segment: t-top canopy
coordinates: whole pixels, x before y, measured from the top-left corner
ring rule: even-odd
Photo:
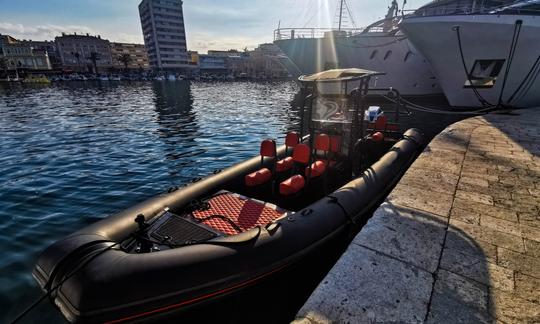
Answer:
[[[379,75],[383,75],[384,73],[367,70],[363,69],[355,68],[351,68],[347,69],[333,69],[324,71],[307,76],[301,76],[298,81],[305,82],[344,82],[356,80],[372,76]]]

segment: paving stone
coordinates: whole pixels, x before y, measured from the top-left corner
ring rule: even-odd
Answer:
[[[431,274],[422,270],[360,246],[352,244],[327,276],[319,285],[316,290],[299,312],[297,317],[309,319],[316,323],[417,323],[422,323],[427,313],[427,309],[433,284],[433,278]]]
[[[540,307],[540,279],[528,276],[520,273],[516,273],[515,278],[515,294],[520,297],[528,300],[535,303]]]
[[[540,244],[539,242],[527,239],[524,239],[525,248],[526,252],[525,252],[527,255],[535,257],[540,258]]]
[[[480,258],[449,248],[445,248],[441,260],[441,268],[471,279],[489,286],[495,287],[502,290],[513,291],[514,287],[514,275],[513,271],[489,262],[486,258]]]
[[[480,223],[480,218],[481,214],[477,212],[467,210],[459,208],[454,207],[451,211],[450,216],[451,219],[458,220],[467,223],[475,225],[479,225]]]
[[[461,171],[461,164],[452,162],[444,158],[431,157],[433,158],[423,158],[414,162],[413,167],[418,168],[451,173],[454,174],[459,175]]]
[[[455,191],[459,177],[458,175],[442,172],[421,169],[419,168],[411,168],[400,181],[399,186],[414,187],[425,190],[453,195]]]
[[[499,181],[499,177],[497,175],[493,175],[488,173],[482,173],[471,171],[473,172],[468,172],[464,170],[462,170],[461,175],[462,178],[467,177],[465,178],[479,179],[493,182],[497,182]]]
[[[469,323],[490,324],[494,322],[489,312],[484,311],[468,307],[459,301],[451,298],[447,294],[434,293],[432,299],[432,303],[426,323],[431,324],[435,324],[446,323],[451,324],[460,323],[467,324]]]
[[[532,227],[540,228],[540,216],[539,214],[525,213],[518,213],[519,221],[522,224],[527,226]]]
[[[440,193],[441,192],[430,192],[422,189],[411,187],[397,186],[386,199],[394,205],[400,205],[412,208],[435,214],[439,216],[448,217],[451,207],[453,199],[453,195]]]
[[[470,255],[479,259],[485,259],[489,262],[496,264],[497,258],[497,246],[479,239],[474,239],[465,234],[461,231],[449,230],[446,237],[445,244],[445,248],[453,249],[466,254]]]
[[[520,224],[516,222],[512,222],[493,217],[485,215],[480,216],[480,225],[489,228],[502,232],[517,236],[523,236]]]
[[[505,189],[500,189],[493,186],[489,185],[489,181],[483,180],[487,183],[486,187],[466,182],[462,182],[463,178],[461,178],[458,186],[458,190],[469,192],[473,192],[480,193],[493,197],[507,199],[512,199],[511,193],[510,193]]]
[[[437,272],[434,288],[434,293],[443,294],[450,296],[450,298],[460,301],[463,305],[484,311],[488,311],[489,302],[488,297],[489,292],[488,287],[484,285],[457,274],[442,269]]]
[[[519,253],[506,249],[498,247],[498,264],[506,268],[515,270],[516,271],[536,278],[540,278],[540,258],[535,258],[525,254]]]
[[[493,197],[488,195],[483,194],[476,192],[470,192],[461,190],[457,190],[456,193],[456,197],[459,198],[471,201],[488,205],[493,205],[494,203]]]
[[[446,230],[446,223],[439,218],[430,215],[412,211],[405,208],[397,208],[391,204],[385,203],[377,210],[371,220],[365,225],[360,234],[354,239],[353,243],[378,251],[395,258],[416,266],[430,272],[434,272],[437,267],[440,254],[443,246],[444,234]]]
[[[462,185],[469,185],[473,187],[487,188],[489,187],[489,183],[487,180],[470,177],[464,176],[462,176],[459,180],[460,187]]]
[[[492,244],[512,250],[518,252],[524,253],[525,251],[524,243],[522,238],[517,236],[495,230],[486,227],[474,225],[466,223],[456,220],[450,219],[451,230],[456,231],[461,231],[469,236],[474,239],[482,240]]]
[[[456,198],[453,204],[454,208],[459,208],[463,209],[477,212],[481,214],[490,216],[514,222],[518,222],[518,216],[517,212],[508,209],[472,202],[464,199]]]
[[[520,226],[522,234],[523,237],[533,241],[540,242],[540,228],[536,227],[533,227],[521,224]]]
[[[493,290],[491,293],[492,302],[494,306],[491,311],[492,315],[497,318],[497,319],[507,323],[523,323],[532,324],[540,322],[540,306],[524,299],[519,298],[514,294],[498,290]]]

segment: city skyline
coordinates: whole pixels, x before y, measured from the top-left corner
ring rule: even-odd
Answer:
[[[188,49],[205,52],[209,49],[231,49],[254,48],[258,44],[272,41],[273,31],[281,20],[281,27],[310,27],[315,26],[328,27],[332,25],[337,2],[333,0],[296,0],[256,1],[232,0],[225,3],[217,0],[209,0],[191,1],[184,1],[184,11]],[[113,1],[101,0],[74,1],[62,0],[50,0],[45,3],[37,0],[22,0],[3,4],[4,9],[0,14],[0,33],[22,39],[43,40],[51,40],[63,32],[91,33],[116,42],[143,43],[142,32],[137,8],[140,0]],[[361,3],[349,1],[357,26],[365,26],[384,16],[391,1],[369,0]],[[408,0],[406,8],[416,8],[428,1],[423,0]]]

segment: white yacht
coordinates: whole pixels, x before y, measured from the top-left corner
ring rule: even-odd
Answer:
[[[540,0],[517,1],[469,0],[441,0],[434,1],[415,11],[413,15],[408,16],[400,23],[400,28],[430,64],[450,104],[459,107],[525,107],[540,106]]]
[[[359,68],[383,72],[387,74],[373,79],[370,88],[382,88],[393,87],[399,90],[402,95],[409,96],[416,96],[442,94],[442,90],[437,79],[432,72],[429,65],[425,59],[408,41],[407,37],[399,30],[398,25],[402,18],[395,0],[389,8],[386,18],[365,28],[356,29],[339,27],[332,30],[328,30],[316,28],[278,28],[274,33],[274,42],[280,47],[288,59],[282,61],[292,75],[310,74],[333,68]],[[345,6],[347,1],[341,0],[341,7]]]

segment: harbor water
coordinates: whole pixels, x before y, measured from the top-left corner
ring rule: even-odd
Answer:
[[[42,294],[30,274],[40,251],[55,241],[82,227],[162,192],[175,185],[180,185],[258,154],[260,139],[275,138],[281,142],[286,131],[297,128],[300,118],[295,102],[298,98],[299,87],[294,81],[265,82],[181,82],[102,83],[77,82],[48,85],[0,85],[0,303],[3,309],[0,313],[0,323],[6,323]],[[422,127],[428,138],[464,116],[416,114],[402,118],[404,127]],[[48,302],[44,302],[26,318],[30,322],[51,323],[63,320]]]

